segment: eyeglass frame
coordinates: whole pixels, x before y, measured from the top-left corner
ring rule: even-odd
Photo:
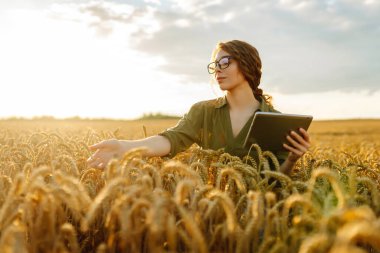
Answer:
[[[216,67],[219,67],[219,69],[225,69],[229,67],[230,63],[230,59],[234,59],[234,57],[229,55],[225,56],[224,56],[220,58],[220,59],[210,63],[207,65],[207,69],[209,74],[214,74],[216,71]],[[227,58],[228,60],[228,62],[225,67],[221,67],[223,66],[218,63],[223,59]],[[215,64],[215,67],[213,72],[210,72],[210,67],[208,67],[212,64]]]

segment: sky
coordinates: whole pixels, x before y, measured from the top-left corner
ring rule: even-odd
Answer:
[[[173,115],[182,115],[187,112],[192,104],[202,100],[213,99],[223,94],[207,72],[206,67],[210,60],[212,50],[218,42],[236,39],[247,41],[258,49],[263,65],[263,74],[260,86],[266,93],[272,95],[275,108],[285,113],[309,114],[319,119],[380,118],[380,0],[146,0],[116,0],[100,1],[70,0],[0,0],[0,118],[19,117],[53,116],[59,118],[71,117],[133,119],[147,113],[161,113]]]

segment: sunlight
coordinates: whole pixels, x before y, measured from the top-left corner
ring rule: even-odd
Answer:
[[[23,0],[17,3],[5,2],[0,4],[0,83],[3,96],[0,102],[0,118],[15,116],[30,117],[46,115],[56,117],[135,118],[147,113],[162,113],[182,115],[188,111],[192,104],[202,100],[212,99],[222,94],[215,85],[208,85],[209,78],[205,66],[214,43],[223,39],[223,33],[235,38],[253,42],[260,50],[264,67],[261,85],[265,93],[273,95],[276,109],[284,112],[313,114],[315,118],[324,119],[363,117],[379,117],[380,95],[376,86],[378,82],[377,37],[358,27],[358,19],[363,21],[363,27],[375,28],[378,5],[372,0],[361,1],[363,13],[345,13],[339,6],[353,8],[359,4],[349,1],[345,4],[334,1],[327,1],[330,12],[318,11],[322,6],[303,1],[282,0],[277,3],[268,2],[257,10],[249,6],[241,9],[250,11],[237,15],[234,5],[224,9],[218,0],[203,4],[198,0],[188,2],[180,0],[169,3],[154,0],[125,3],[118,1],[52,1],[48,3]],[[254,23],[256,17],[269,17],[265,32],[258,28],[248,35],[245,31]],[[223,15],[206,16],[204,10],[217,6],[215,10]],[[317,28],[315,37],[306,32],[310,26]],[[179,68],[184,62],[189,62],[188,68]],[[315,19],[309,20],[310,13],[316,15]],[[297,15],[288,20],[289,14]],[[237,23],[243,29],[235,29]],[[361,35],[354,38],[350,34]]]
[[[115,32],[107,39],[95,36],[93,30],[82,23],[50,18],[41,11],[19,11],[13,13],[5,37],[0,48],[1,52],[0,67],[6,70],[0,78],[0,82],[6,86],[6,93],[14,95],[5,98],[2,103],[13,105],[8,111],[9,116],[16,115],[29,117],[35,115],[50,115],[58,117],[64,117],[76,115],[91,115],[95,117],[110,117],[120,115],[117,117],[136,117],[144,112],[140,106],[131,106],[141,103],[141,95],[151,90],[157,94],[158,90],[155,84],[157,76],[156,68],[165,61],[158,57],[149,57],[128,48],[123,33],[126,29],[119,29],[123,32]],[[115,107],[125,104],[130,105],[123,113],[110,111],[111,106],[102,105],[105,96],[114,97]],[[145,110],[156,107],[147,99],[144,103]],[[87,108],[83,108],[83,103],[94,108],[93,112]],[[160,75],[161,81],[165,81],[165,77]],[[17,102],[13,98],[17,96]]]

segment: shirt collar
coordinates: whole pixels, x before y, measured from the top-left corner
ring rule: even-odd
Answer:
[[[217,98],[215,105],[215,108],[221,108],[228,104],[226,96],[221,97]],[[258,107],[258,111],[261,111],[266,112],[270,111],[270,108],[268,104],[262,99],[261,98],[259,109]]]

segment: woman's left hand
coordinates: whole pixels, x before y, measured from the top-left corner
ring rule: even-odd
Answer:
[[[286,144],[283,144],[284,148],[290,151],[288,158],[289,162],[293,162],[294,163],[307,152],[310,147],[310,137],[306,130],[302,128],[300,128],[300,134],[294,131],[289,132],[291,133],[286,137],[290,145]]]

